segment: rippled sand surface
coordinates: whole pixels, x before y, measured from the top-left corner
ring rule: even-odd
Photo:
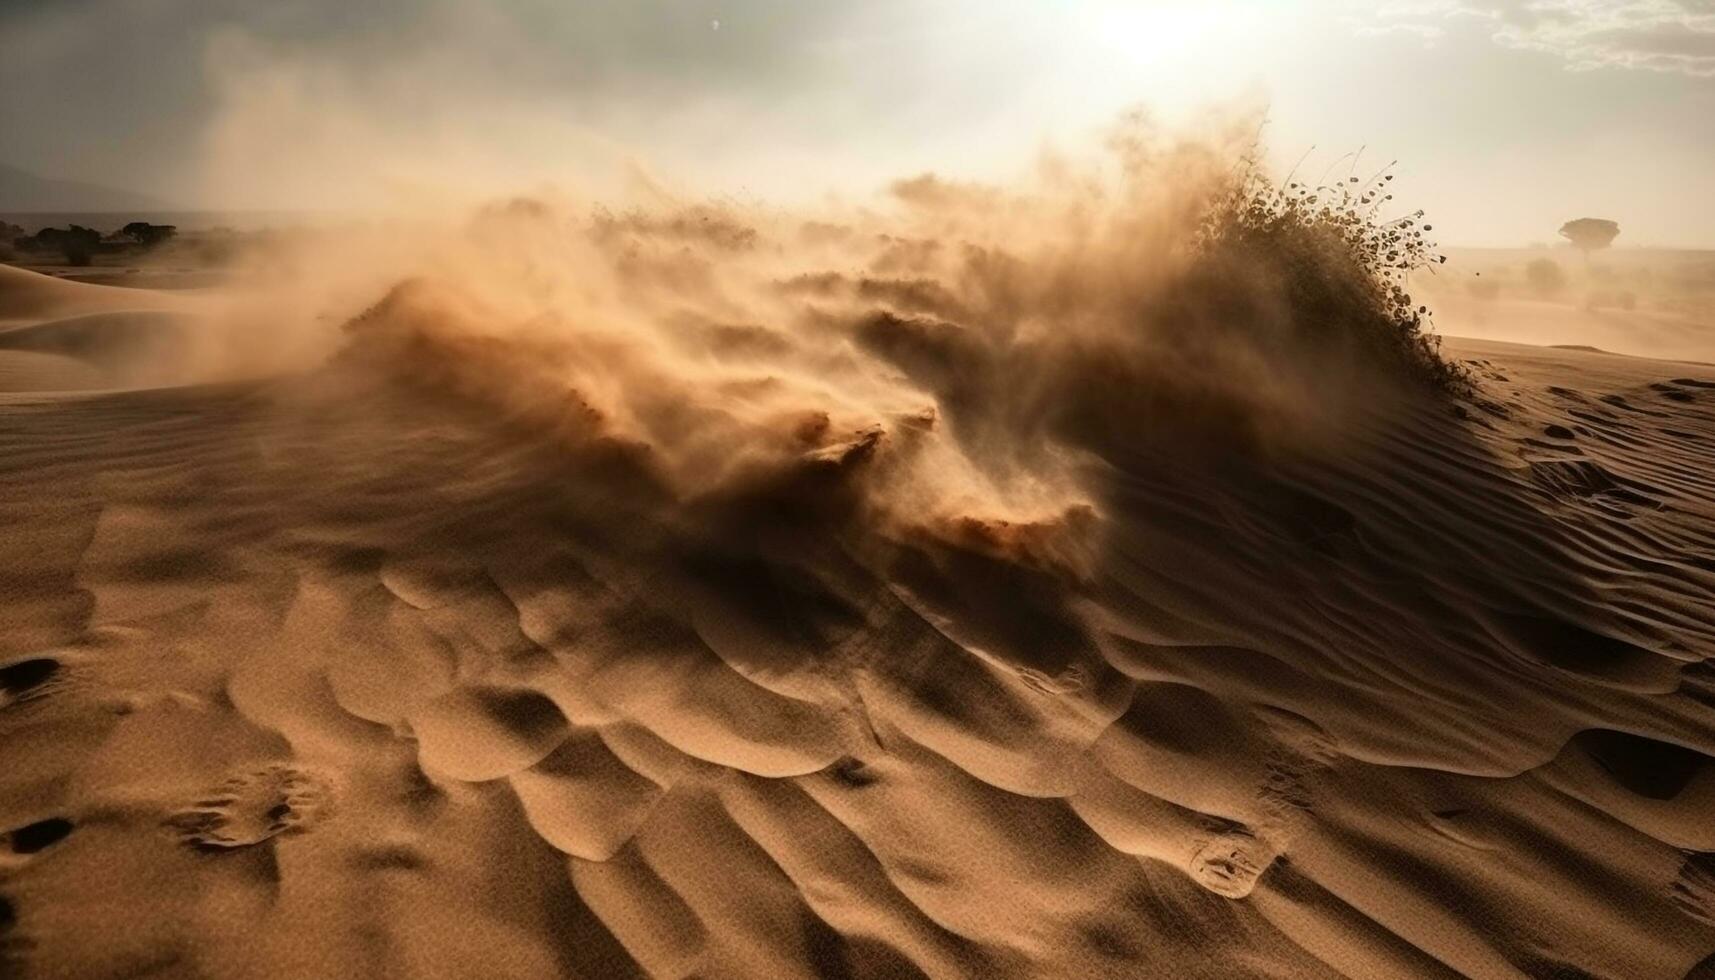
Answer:
[[[1355,413],[1337,440],[1288,452],[1216,453],[1199,441],[1105,439],[1079,469],[1091,506],[1032,523],[987,517],[872,523],[851,487],[928,421],[899,416],[858,431],[797,420],[787,461],[731,490],[684,501],[661,481],[645,448],[608,438],[576,399],[519,413],[506,398],[551,359],[424,334],[391,308],[328,364],[283,378],[172,386],[126,368],[140,346],[155,364],[193,324],[174,305],[0,271],[0,639],[0,973],[22,977],[1245,976],[1703,977],[1715,962],[1715,368],[1475,340],[1447,344],[1478,373],[1478,393],[1451,405],[1409,398]]]

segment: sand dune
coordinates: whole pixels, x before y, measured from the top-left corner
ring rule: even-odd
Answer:
[[[487,373],[509,348],[434,338],[396,302],[357,327],[346,353],[311,375],[224,385],[8,395],[0,410],[0,595],[0,928],[7,971],[29,976],[785,976],[1687,976],[1715,950],[1715,672],[1714,371],[1697,365],[1469,340],[1451,346],[1480,376],[1456,414],[1428,397],[1378,402],[1350,416],[1338,440],[1259,454],[1104,434],[1081,465],[1093,514],[1033,525],[873,519],[832,502],[882,442],[818,433],[806,461],[679,503],[653,453],[611,437],[587,404],[524,397],[532,372]],[[45,321],[0,335],[10,375],[75,390],[161,327],[138,313],[61,316],[95,294],[13,276],[8,310]]]
[[[1230,177],[1190,151],[1094,191],[1073,181],[998,192],[922,178],[896,187],[896,207],[819,223],[704,206],[571,216],[532,200],[493,207],[376,260],[377,240],[277,256],[277,275],[231,295],[167,298],[5,273],[0,382],[0,963],[21,976],[1267,976],[1688,977],[1715,968],[1715,474],[1715,370],[1693,363],[1464,339],[1437,353],[1395,264],[1432,259],[1420,234],[1355,219],[1358,190],[1327,204]]]
[[[206,323],[202,298],[153,291],[77,283],[0,264],[0,393],[45,390],[82,390],[164,384],[206,376],[204,351],[220,336],[215,324]]]
[[[1438,320],[1461,336],[1548,345],[1587,347],[1604,351],[1715,364],[1715,328],[1704,320],[1681,315],[1622,309],[1590,309],[1562,303],[1511,299],[1486,301],[1450,295],[1436,297]]]
[[[69,281],[0,263],[0,326],[11,320],[38,321],[61,316],[120,310],[155,310],[179,308],[184,305],[185,297],[152,290],[137,290]]]

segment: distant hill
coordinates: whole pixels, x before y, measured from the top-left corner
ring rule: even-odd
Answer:
[[[0,212],[90,212],[171,210],[171,205],[148,195],[90,183],[49,179],[0,163]]]

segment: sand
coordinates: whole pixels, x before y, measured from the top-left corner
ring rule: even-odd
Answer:
[[[1492,339],[1541,345],[1591,348],[1595,350],[1708,364],[1715,363],[1715,339],[1705,320],[1676,314],[1645,310],[1593,309],[1568,304],[1529,299],[1476,300],[1455,295],[1437,298],[1437,311],[1448,321],[1456,324],[1461,334],[1473,339]]]
[[[194,384],[127,371],[178,344],[168,298],[0,270],[0,745],[0,974],[33,977],[1050,976],[1709,977],[1715,960],[1715,367],[1486,340],[1448,341],[1481,385],[1457,406],[1411,398],[1356,414],[1336,445],[1265,454],[1204,453],[1180,441],[1118,447],[1086,466],[1103,544],[1067,550],[1084,517],[1041,528],[974,519],[938,534],[817,535],[799,497],[862,461],[873,442],[829,443],[760,511],[716,500],[688,514],[660,507],[626,447],[584,437],[575,405],[563,417],[497,412],[466,351],[447,363],[387,341],[289,376]]]

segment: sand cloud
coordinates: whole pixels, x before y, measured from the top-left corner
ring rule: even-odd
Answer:
[[[1516,49],[1540,51],[1562,56],[1573,70],[1618,68],[1680,73],[1700,77],[1715,77],[1715,3],[1708,0],[1429,0],[1387,5],[1362,29],[1409,32],[1435,38],[1449,20],[1476,20],[1488,26],[1496,43]]]

